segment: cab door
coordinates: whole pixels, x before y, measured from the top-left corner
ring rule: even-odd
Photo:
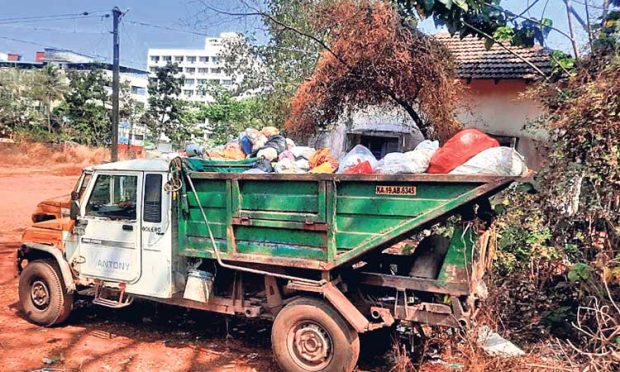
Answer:
[[[140,247],[141,233],[140,217],[142,194],[142,172],[97,172],[94,177],[81,206],[81,212],[76,225],[79,236],[79,269],[82,275],[95,278],[130,283],[137,281],[141,274],[141,251]]]

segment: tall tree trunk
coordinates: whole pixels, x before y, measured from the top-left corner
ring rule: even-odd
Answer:
[[[424,137],[426,139],[430,138],[430,134],[428,131],[428,126],[424,122],[415,109],[406,101],[400,98],[391,92],[387,94],[406,111],[412,119]]]
[[[49,100],[46,105],[47,122],[48,132],[49,133],[53,132],[52,131],[51,122],[51,103]]]

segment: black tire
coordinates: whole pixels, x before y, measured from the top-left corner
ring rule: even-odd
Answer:
[[[67,293],[65,286],[62,280],[62,276],[51,261],[37,260],[38,261],[29,262],[20,275],[19,286],[19,297],[22,308],[27,319],[33,323],[47,327],[62,323],[67,319],[71,312],[73,307],[73,295]]]
[[[278,313],[273,325],[271,337],[273,353],[277,362],[281,369],[288,372],[297,371],[323,371],[327,372],[344,371],[349,372],[355,368],[360,353],[360,344],[358,334],[342,317],[333,307],[321,300],[310,298],[303,298],[291,302]]]

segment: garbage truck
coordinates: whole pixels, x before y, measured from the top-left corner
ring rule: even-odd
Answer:
[[[514,182],[519,177],[426,174],[394,175],[292,174],[262,174],[242,173],[252,165],[249,160],[227,162],[188,158],[118,161],[86,168],[71,195],[69,217],[34,222],[24,233],[17,255],[20,303],[27,320],[42,326],[53,326],[67,321],[77,296],[91,298],[94,304],[112,308],[129,307],[136,298],[229,315],[273,321],[271,337],[273,353],[279,366],[286,371],[352,371],[360,353],[360,335],[403,324],[462,328],[470,322],[485,291],[483,276],[491,261],[494,247],[493,211],[488,199]]]

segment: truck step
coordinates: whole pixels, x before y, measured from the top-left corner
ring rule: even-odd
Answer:
[[[129,306],[133,301],[133,297],[129,296],[128,295],[124,302],[120,302],[113,300],[108,299],[99,297],[94,298],[92,302],[92,303],[103,306],[111,308],[123,308]]]

